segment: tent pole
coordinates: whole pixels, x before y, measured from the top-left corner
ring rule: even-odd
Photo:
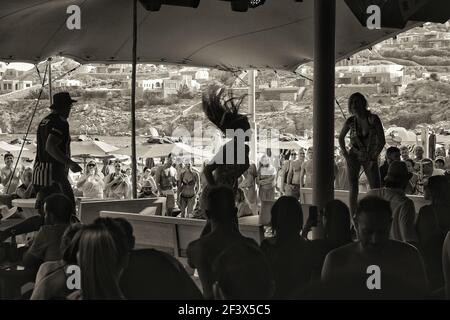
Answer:
[[[248,111],[251,116],[250,123],[251,127],[253,131],[253,134],[251,138],[250,153],[250,162],[257,164],[257,157],[258,153],[257,144],[257,136],[256,113],[256,104],[255,100],[256,84],[256,75],[254,69],[250,69],[248,72],[249,83],[248,92]]]
[[[49,85],[49,95],[50,105],[54,104],[53,103],[52,86],[52,80],[51,63],[52,59],[50,56],[47,61],[48,63],[48,67]]]
[[[136,158],[136,135],[135,112],[136,86],[136,75],[137,53],[137,0],[133,0],[133,41],[132,56],[133,54],[131,89],[131,141],[132,153],[131,157],[132,163],[132,196],[135,200],[137,197],[137,167]]]
[[[335,40],[336,0],[314,0],[314,86],[313,97],[314,101],[313,122],[313,135],[314,139],[313,152],[313,204],[320,208],[324,208],[327,202],[334,198],[334,108],[335,86]]]

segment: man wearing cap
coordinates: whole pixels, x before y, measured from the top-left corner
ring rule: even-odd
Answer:
[[[390,239],[406,242],[416,246],[418,242],[418,237],[415,228],[415,217],[416,213],[413,201],[406,196],[405,190],[413,174],[408,171],[406,163],[401,161],[393,161],[390,165],[386,176],[384,180],[385,184],[384,188],[371,190],[368,194],[380,196],[390,203],[393,215],[393,219],[390,234]]]
[[[37,192],[36,208],[42,210],[41,205],[46,196],[55,193],[61,192],[69,198],[75,206],[75,201],[73,191],[68,179],[69,168],[73,172],[81,172],[82,168],[70,158],[70,141],[69,124],[67,120],[70,114],[72,104],[77,100],[73,100],[68,92],[60,92],[53,95],[53,103],[49,108],[53,111],[43,119],[40,123],[37,130],[37,144],[36,157],[33,172],[33,183]]]

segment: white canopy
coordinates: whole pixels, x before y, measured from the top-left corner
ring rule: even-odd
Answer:
[[[108,144],[104,142],[100,141],[88,140],[90,141],[75,141],[71,143],[71,151],[73,157],[100,157],[105,156],[115,151],[119,150],[119,148]]]
[[[294,70],[300,65],[313,60],[313,14],[314,0],[299,2],[288,0],[267,1],[264,5],[244,13],[232,12],[229,1],[202,0],[198,9],[169,6],[163,6],[159,12],[148,12],[138,2],[138,37],[137,52],[138,62],[171,63],[213,67],[227,69],[243,69],[260,68]],[[84,63],[115,63],[132,61],[132,0],[90,0],[60,0],[56,1],[40,0],[0,1],[0,61],[39,62],[51,56],[63,55]],[[336,60],[341,59],[405,30],[388,29],[371,30],[361,25],[343,0],[337,0],[336,19]],[[81,30],[71,30],[67,28],[66,21],[70,15],[65,12],[70,5],[78,5],[81,10]],[[417,25],[409,22],[407,29]]]

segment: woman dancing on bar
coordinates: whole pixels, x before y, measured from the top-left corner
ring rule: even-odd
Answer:
[[[203,95],[203,110],[208,119],[231,140],[223,145],[219,151],[210,162],[204,168],[203,172],[208,184],[202,193],[201,204],[202,211],[207,209],[207,197],[208,191],[211,187],[221,185],[229,186],[236,194],[238,189],[238,179],[249,167],[249,155],[250,147],[244,143],[249,141],[251,136],[250,125],[247,116],[243,115],[239,113],[239,108],[244,97],[238,98],[226,95],[224,88],[211,87],[208,93]]]
[[[347,119],[341,131],[339,138],[339,142],[342,153],[346,160],[349,184],[350,188],[350,208],[352,216],[355,214],[359,189],[358,185],[361,165],[363,168],[371,189],[379,188],[381,184],[378,163],[379,156],[385,145],[385,138],[382,123],[378,116],[372,113],[368,109],[368,104],[366,99],[361,93],[357,92],[350,96],[348,104],[349,111],[352,116]],[[350,148],[348,151],[345,144],[345,137],[350,131]]]

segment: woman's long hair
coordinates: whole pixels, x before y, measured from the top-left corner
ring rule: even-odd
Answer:
[[[271,224],[278,244],[288,242],[292,239],[300,236],[300,232],[302,228],[303,224],[303,214],[302,209],[297,199],[291,196],[282,196],[276,201],[272,207],[271,212]]]
[[[216,86],[211,86],[208,90],[208,92],[203,95],[203,110],[208,119],[219,129],[225,134],[227,129],[241,129],[245,131],[249,129],[250,127],[247,117],[245,115],[239,114],[239,108],[245,96],[237,98],[232,96],[226,97],[225,90],[224,88],[220,88]]]
[[[352,94],[349,98],[349,112],[352,114],[356,112],[360,112],[367,111],[368,109],[368,104],[367,100],[364,95],[359,92],[357,92]]]
[[[125,299],[119,287],[119,281],[122,271],[127,266],[129,250],[126,239],[126,235],[122,228],[115,222],[111,219],[106,219],[101,218],[96,220],[93,224],[84,227],[81,234],[79,244],[79,264],[81,271],[81,295],[83,300],[116,299]]]
[[[426,187],[430,193],[431,197],[432,204],[450,204],[450,184],[446,176],[433,176],[428,179],[428,183]]]
[[[62,238],[61,242],[60,249],[62,253],[62,259],[68,264],[77,264],[77,254],[79,246],[79,241],[82,230],[84,226],[80,223],[75,223],[70,225],[65,231]]]
[[[330,200],[326,205],[324,213],[326,221],[324,228],[325,234],[326,239],[332,243],[337,245],[341,245],[346,244],[351,242],[350,217],[350,213],[349,209],[346,204],[339,200]]]

